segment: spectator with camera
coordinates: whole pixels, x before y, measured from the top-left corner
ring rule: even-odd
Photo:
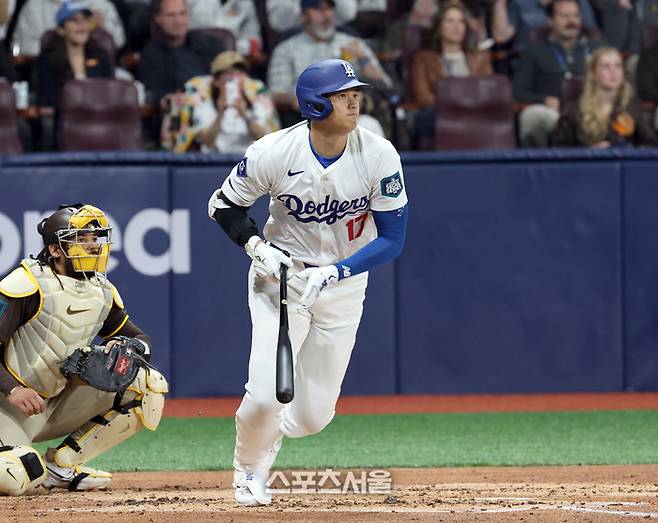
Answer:
[[[265,85],[259,80],[249,77],[247,63],[242,55],[234,51],[226,51],[218,55],[211,64],[211,76],[207,82],[208,90],[204,90],[198,83],[200,90],[193,87],[186,89],[186,96],[197,99],[192,108],[192,129],[204,152],[217,152],[229,154],[243,154],[250,144],[267,133],[278,130],[279,124],[274,105]]]
[[[584,74],[586,60],[597,46],[596,42],[592,42],[583,34],[579,3],[575,0],[554,0],[547,7],[550,33],[547,39],[534,42],[523,51],[513,77],[513,93],[516,101],[529,105],[524,108],[519,116],[519,131],[521,144],[526,147],[545,147],[548,142],[548,136],[559,119],[561,86],[564,78],[580,77]]]
[[[625,79],[622,55],[616,48],[604,47],[594,52],[588,64],[582,94],[578,100],[567,105],[564,109],[556,127],[550,138],[551,144],[558,146],[581,146],[601,148],[649,145],[658,146],[658,137],[647,121],[646,117],[630,83]]]
[[[453,2],[444,5],[439,14],[433,34],[431,49],[422,49],[414,56],[411,72],[414,104],[419,111],[416,121],[416,131],[419,138],[430,138],[434,136],[434,106],[438,83],[441,78],[448,76],[479,76],[493,74],[489,51],[479,51],[468,44],[467,12],[461,3]]]

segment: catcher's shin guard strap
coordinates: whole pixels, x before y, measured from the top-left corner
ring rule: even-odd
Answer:
[[[78,445],[76,440],[71,436],[73,435],[68,435],[57,448],[60,449],[68,446],[69,447],[76,452],[80,452],[81,450],[80,446]],[[96,417],[92,419],[93,422]]]
[[[85,472],[83,472],[74,477],[74,478],[71,482],[68,488],[69,491],[75,491],[82,480],[89,476],[89,474]]]
[[[46,468],[42,458],[36,450],[27,446],[17,446],[15,447],[4,447],[0,448],[0,494],[12,495],[15,496],[25,493],[29,489],[34,488],[41,484],[47,476]]]
[[[155,431],[162,415],[164,403],[164,394],[167,390],[167,383],[160,373],[152,369],[141,368],[137,377],[123,395],[124,400],[123,409],[112,409],[100,416],[96,416],[65,439],[55,452],[54,457],[55,463],[61,467],[73,467],[87,462],[120,443],[140,430],[144,427]]]
[[[71,468],[87,462],[120,443],[140,430],[141,425],[137,417],[132,411],[124,415],[112,410],[102,416],[108,422],[104,424],[91,420],[67,437],[57,449],[54,454],[54,461],[59,467]]]

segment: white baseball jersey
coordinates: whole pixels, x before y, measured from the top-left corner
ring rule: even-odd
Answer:
[[[248,148],[245,157],[233,169],[219,190],[215,192],[209,203],[209,215],[214,214],[220,192],[237,206],[250,207],[261,195],[270,194],[270,216],[264,228],[264,238],[290,253],[293,259],[315,266],[334,264],[348,257],[377,237],[376,228],[369,211],[390,211],[403,207],[407,201],[400,158],[392,143],[360,127],[349,133],[346,148],[340,158],[325,169],[315,156],[310,145],[310,129],[305,121],[289,128],[266,135]]]

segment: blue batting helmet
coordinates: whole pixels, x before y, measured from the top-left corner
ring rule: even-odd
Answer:
[[[367,87],[370,85],[359,81],[350,62],[339,59],[328,59],[310,65],[301,73],[297,81],[296,94],[299,104],[302,117],[314,120],[325,120],[333,110],[332,104],[325,95],[357,87]]]

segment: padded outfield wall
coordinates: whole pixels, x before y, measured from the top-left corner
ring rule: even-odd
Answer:
[[[363,320],[342,392],[348,394],[431,393],[512,393],[578,391],[658,390],[658,150],[552,150],[455,154],[416,153],[402,154],[411,213],[406,249],[397,262],[372,272]],[[207,155],[176,156],[163,153],[71,153],[4,157],[0,163],[0,275],[4,275],[27,253],[36,254],[41,246],[34,228],[43,215],[60,203],[91,202],[108,211],[116,228],[110,277],[120,290],[132,318],[154,337],[155,362],[170,379],[174,396],[241,395],[247,375],[250,327],[246,297],[246,274],[249,260],[206,215],[207,199],[239,158]],[[261,225],[266,217],[266,201],[259,201],[254,213]]]

